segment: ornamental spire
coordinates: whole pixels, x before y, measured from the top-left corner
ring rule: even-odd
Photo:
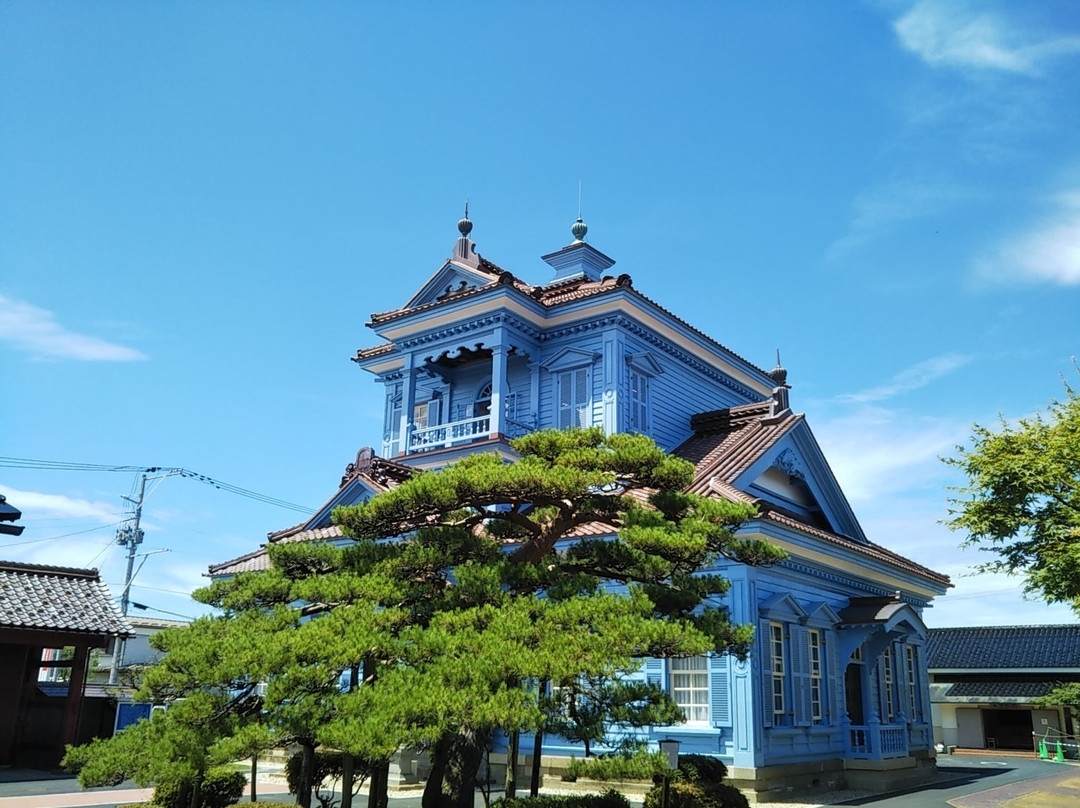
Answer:
[[[475,248],[475,244],[469,237],[473,227],[473,222],[469,219],[468,206],[468,201],[465,201],[464,216],[458,221],[457,227],[460,235],[455,244],[452,259],[472,267],[477,267],[479,263],[479,258]]]

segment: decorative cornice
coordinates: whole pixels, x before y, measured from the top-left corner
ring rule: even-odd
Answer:
[[[850,576],[843,576],[809,564],[797,562],[788,559],[773,565],[804,575],[859,589],[872,597],[892,597],[897,593],[895,589],[889,589],[864,583]],[[924,608],[930,601],[903,596],[902,601],[917,608]]]
[[[458,323],[452,326],[400,341],[397,346],[400,350],[407,351],[447,340],[465,334],[488,330],[500,325],[511,329],[520,335],[535,342],[540,340],[541,334],[539,330],[529,325],[522,320],[504,312],[500,312],[476,319]]]
[[[762,395],[728,376],[717,371],[687,352],[673,345],[625,314],[615,314],[607,317],[591,320],[544,333],[539,339],[544,342],[570,335],[578,334],[612,325],[621,327],[709,379],[733,391],[747,401],[754,402],[764,400]]]

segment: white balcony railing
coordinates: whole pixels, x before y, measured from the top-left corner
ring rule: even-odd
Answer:
[[[435,426],[412,430],[409,441],[409,452],[425,451],[443,448],[490,436],[490,415],[484,415],[463,420]]]
[[[906,725],[875,725],[864,726],[850,725],[850,735],[849,750],[851,758],[868,759],[881,759],[908,756],[908,733]]]

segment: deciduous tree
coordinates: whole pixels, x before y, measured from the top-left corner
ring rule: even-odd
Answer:
[[[1027,591],[1043,597],[1046,601],[1067,603],[1080,615],[1080,400],[1075,389],[1065,384],[1066,398],[1049,404],[1046,414],[1021,419],[1014,424],[1002,419],[996,430],[975,424],[969,447],[957,447],[957,456],[945,461],[965,474],[968,484],[953,489],[947,527],[968,534],[962,546],[975,547],[996,556],[978,567],[984,571],[1024,574]]]

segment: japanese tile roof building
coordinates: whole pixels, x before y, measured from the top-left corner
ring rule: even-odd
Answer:
[[[92,722],[83,722],[85,689],[91,648],[104,648],[111,639],[133,636],[133,628],[115,606],[96,569],[78,569],[0,561],[0,765],[56,766],[66,744],[89,740]],[[67,680],[62,688],[42,684],[34,689],[26,685],[37,683],[44,673],[59,668],[68,669]],[[72,648],[69,659],[58,650]]]
[[[679,738],[685,751],[716,755],[727,763],[732,779],[762,794],[804,783],[912,782],[926,775],[933,762],[926,663],[927,630],[920,615],[950,586],[949,578],[881,546],[865,534],[803,415],[792,411],[787,372],[780,364],[766,371],[637,290],[629,274],[605,274],[616,262],[586,241],[587,227],[580,219],[572,225],[573,243],[541,258],[556,274],[548,284],[531,284],[477,254],[467,210],[451,254],[404,305],[372,315],[367,324],[379,340],[351,357],[384,390],[385,420],[378,450],[364,449],[327,502],[306,522],[269,535],[266,546],[210,568],[212,577],[262,570],[270,564],[267,546],[296,541],[350,542],[331,519],[334,507],[363,501],[417,473],[440,468],[478,450],[514,458],[510,438],[538,429],[600,426],[606,433],[641,432],[696,467],[690,492],[752,504],[758,509],[739,534],[783,547],[789,559],[766,569],[719,560],[713,571],[733,582],[724,604],[735,622],[755,625],[757,638],[749,661],[719,655],[684,661],[647,659],[639,676],[669,690],[687,713],[687,725],[651,728],[647,740]],[[547,753],[574,755],[574,744],[549,737]],[[577,535],[611,535],[606,525],[585,525]]]
[[[127,636],[132,634],[131,626],[122,616],[112,602],[112,596],[95,569],[88,570],[7,562],[0,562],[0,628],[32,631],[73,633],[90,635]]]
[[[1080,682],[1080,625],[1037,626],[971,627],[930,629],[928,643],[928,666],[935,738],[944,746],[958,746],[966,748],[1002,748],[1032,750],[1032,737],[1050,739],[1076,733],[1070,712],[1060,707],[1039,707],[1033,700],[1048,696],[1058,683]]]

